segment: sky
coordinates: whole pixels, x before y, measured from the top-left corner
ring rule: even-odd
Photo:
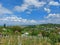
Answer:
[[[60,24],[60,0],[0,0],[0,25],[6,24],[9,25],[31,25],[40,24],[49,23]]]

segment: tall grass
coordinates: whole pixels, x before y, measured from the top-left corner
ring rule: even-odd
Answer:
[[[24,37],[15,35],[14,35],[10,36],[4,36],[0,37],[0,45],[52,45],[50,42],[49,38],[44,37],[46,38],[41,37],[31,36]],[[59,43],[56,43],[56,45],[60,45]]]

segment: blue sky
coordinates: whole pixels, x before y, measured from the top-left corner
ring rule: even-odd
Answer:
[[[3,25],[5,23],[8,25],[29,25],[36,24],[49,23],[55,23],[60,24],[60,0],[0,0],[0,25]]]

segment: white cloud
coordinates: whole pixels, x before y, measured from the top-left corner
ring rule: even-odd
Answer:
[[[38,22],[35,20],[31,20],[21,18],[23,17],[12,16],[8,16],[10,17],[6,17],[0,18],[0,21],[12,23],[10,22],[14,23],[12,22],[16,23],[17,21],[18,23],[22,23],[25,24],[23,23],[28,24],[36,24]]]
[[[0,15],[3,14],[12,14],[12,12],[6,8],[3,7],[1,3],[0,5]]]
[[[57,14],[53,13],[55,14],[50,14],[47,16],[45,18],[44,22],[47,23],[55,23],[59,24],[60,22],[60,14]]]
[[[48,13],[50,13],[52,11],[48,8],[44,8],[44,10]]]
[[[40,3],[39,0],[24,0],[24,3],[20,6],[15,6],[14,10],[19,11],[24,11],[28,9],[28,11],[31,6],[32,6],[36,8],[38,8],[43,6],[47,3],[42,1]]]
[[[40,7],[44,5],[45,3],[46,5],[46,3],[42,1],[40,3],[39,0],[27,0],[29,1],[25,0],[24,1],[25,3],[30,5],[34,5],[36,7]]]
[[[29,11],[25,13],[29,14],[27,15],[31,14],[31,11]]]
[[[5,22],[8,24],[12,23],[13,24],[19,24],[17,25],[22,24],[22,25],[29,24],[36,24],[49,23],[60,23],[60,14],[49,14],[49,15],[44,18],[46,19],[38,20],[32,20],[34,19],[31,20],[25,19],[21,17],[18,17],[14,15],[15,16],[11,15],[13,16],[9,16],[1,18],[0,19],[0,23],[2,20],[2,23]]]
[[[60,18],[60,14],[54,14],[56,13],[52,14],[50,14],[45,18]]]
[[[29,21],[32,23],[36,23],[38,21],[32,20]]]
[[[15,10],[19,12],[23,11],[21,12],[23,12],[28,9],[28,4],[24,4],[21,6],[15,6],[14,9]]]
[[[59,6],[60,4],[59,2],[51,1],[50,0],[49,5]]]

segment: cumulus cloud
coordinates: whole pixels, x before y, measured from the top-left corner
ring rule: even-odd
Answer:
[[[34,5],[35,7],[39,7],[45,5],[43,4],[47,4],[46,3],[42,1],[40,3],[39,0],[27,0],[29,1],[25,0],[24,1],[24,2],[30,5]]]
[[[12,14],[12,12],[6,8],[3,7],[1,3],[0,5],[0,15],[3,14]]]
[[[44,0],[40,1],[38,0],[24,0],[22,5],[20,6],[18,6],[18,5],[14,7],[14,10],[19,12],[23,12],[26,11],[27,14],[31,14],[32,10],[32,7],[34,7],[38,9],[41,7],[43,7],[47,2],[48,1],[48,2],[47,6],[48,6],[46,9],[46,5],[43,9],[48,13],[48,16],[44,17],[46,18],[42,20],[38,20],[38,21],[32,19],[32,20],[25,19],[21,17],[13,16],[9,16],[1,18],[0,19],[0,23],[2,21],[3,22],[7,22],[12,23],[10,22],[14,23],[13,22],[17,24],[20,23],[18,24],[22,23],[27,24],[34,24],[47,23],[51,23],[49,22],[53,23],[57,23],[60,22],[60,14],[54,14],[56,13],[52,14],[49,14],[50,13],[52,9],[51,10],[49,6],[51,5],[56,6],[60,6],[60,3],[59,2],[51,1],[53,0],[47,0],[47,1],[45,0],[45,1],[44,3]],[[0,4],[0,15],[3,14],[9,14],[13,15],[11,11],[4,7]],[[27,12],[26,10],[30,10],[30,13],[29,11]],[[17,23],[17,22],[18,22],[19,23]]]
[[[55,23],[59,24],[60,22],[60,14],[54,14],[56,13],[52,14],[49,14],[46,16],[44,22],[45,20],[45,24],[46,22],[49,23]]]
[[[52,11],[48,8],[44,8],[44,10],[48,13],[50,13]]]
[[[50,0],[49,5],[58,6],[60,6],[60,3],[59,2],[51,1]]]
[[[47,3],[43,1],[39,2],[39,0],[24,0],[24,3],[20,6],[15,6],[14,10],[19,11],[24,11],[28,9],[33,6],[33,7],[38,8],[43,6]]]
[[[28,24],[36,24],[38,22],[36,20],[32,20],[24,19],[21,17],[13,16],[10,16],[6,17],[0,18],[0,21],[10,22],[8,23],[13,22],[11,23],[16,22]]]
[[[50,14],[45,18],[60,18],[60,14],[54,14],[56,13],[52,14]]]
[[[28,9],[28,4],[24,4],[21,6],[15,6],[14,9],[15,10],[19,12],[23,11],[21,12],[23,12]]]
[[[13,16],[9,16],[1,18],[0,19],[0,23],[2,20],[2,24],[4,22],[8,22],[8,24],[12,22],[14,24],[21,24],[19,25],[24,24],[29,24],[27,25],[31,24],[29,25],[33,24],[37,24],[48,23],[60,23],[60,14],[54,14],[56,13],[53,14],[49,14],[49,15],[44,18],[46,19],[40,20],[36,21],[38,20],[33,20],[32,18],[32,20],[21,18],[23,17],[18,17],[14,15]]]

